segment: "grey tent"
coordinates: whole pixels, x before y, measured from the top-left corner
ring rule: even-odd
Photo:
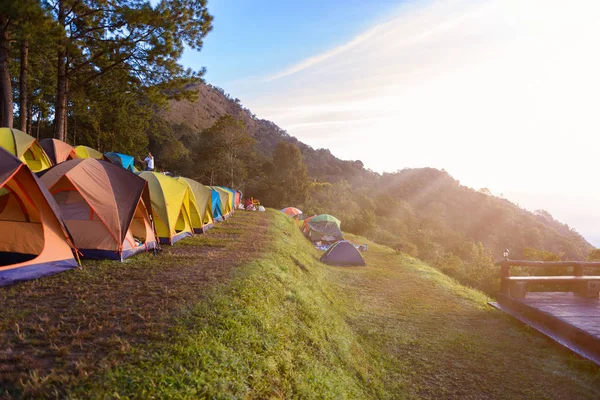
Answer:
[[[313,242],[319,241],[324,242],[328,242],[332,243],[343,239],[343,235],[339,227],[336,223],[327,221],[323,221],[313,222],[311,219],[308,223],[308,231],[306,235],[309,240]]]
[[[347,241],[338,241],[329,248],[320,259],[323,262],[330,265],[343,266],[367,266],[362,256],[353,244]]]

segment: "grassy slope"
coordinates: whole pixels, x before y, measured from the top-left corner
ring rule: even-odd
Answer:
[[[361,340],[381,362],[385,372],[384,385],[389,392],[405,394],[397,397],[436,398],[526,399],[557,398],[595,399],[600,391],[600,370],[593,363],[580,359],[561,347],[520,325],[511,318],[486,304],[491,300],[482,293],[463,286],[435,269],[407,256],[397,254],[391,250],[371,243],[366,257],[369,268],[348,270],[328,268],[327,276],[342,295],[345,308],[349,313],[347,320]],[[365,239],[349,236],[351,240],[361,243]]]
[[[569,354],[487,306],[485,296],[464,287],[422,263],[371,243],[366,254],[368,268],[335,268],[318,263],[319,253],[303,238],[289,218],[271,210],[265,214],[240,213],[207,234],[180,244],[160,258],[146,257],[117,269],[103,264],[82,274],[67,274],[15,287],[0,294],[0,299],[12,305],[0,311],[0,321],[8,328],[17,322],[29,328],[23,346],[51,340],[35,330],[36,323],[47,330],[56,316],[43,323],[32,317],[50,312],[53,305],[42,305],[33,293],[41,288],[49,292],[58,284],[68,282],[78,295],[67,299],[93,304],[75,304],[75,311],[65,310],[68,320],[99,306],[94,318],[106,319],[116,312],[125,323],[139,312],[147,323],[141,326],[146,340],[134,340],[140,321],[107,331],[84,327],[86,349],[93,367],[68,375],[70,369],[57,362],[58,371],[26,381],[25,393],[47,397],[47,388],[55,388],[75,398],[290,398],[596,398],[600,387],[600,374],[598,368]],[[99,284],[113,296],[120,280],[137,278],[143,285],[141,291],[134,292],[126,302],[115,300],[106,311],[97,290]],[[200,287],[205,269],[198,257],[212,258],[210,265],[229,256],[238,259],[208,271],[217,275],[220,267],[229,269],[227,276]],[[52,356],[69,365],[82,357],[71,359],[59,351],[37,347],[33,353],[21,348],[22,357]],[[6,334],[0,339],[19,350],[19,335]],[[58,348],[69,350],[78,347],[64,338]],[[20,302],[19,292],[32,299],[27,303]],[[183,274],[183,279],[154,284]],[[162,305],[159,315],[152,314],[157,305]],[[107,353],[93,358],[96,350]],[[164,298],[176,298],[163,305]],[[361,238],[353,238],[358,243],[366,242]],[[146,292],[142,302],[135,301]],[[18,312],[9,311],[22,305]],[[259,249],[253,252],[253,241]]]
[[[272,244],[261,259],[246,264],[232,281],[216,287],[208,298],[181,314],[172,329],[169,340],[136,350],[134,362],[120,365],[93,379],[81,382],[71,389],[74,396],[85,397],[91,392],[97,396],[116,395],[131,397],[305,398],[596,398],[600,387],[600,372],[594,365],[576,358],[534,333],[529,332],[486,304],[488,299],[480,293],[464,287],[424,264],[372,243],[366,257],[369,268],[340,268],[325,266],[317,261],[319,254],[294,228],[293,221],[270,210]],[[361,244],[365,239],[353,238]]]
[[[233,218],[216,226],[207,233],[179,242],[174,246],[165,246],[161,255],[141,254],[122,263],[111,261],[84,261],[84,268],[0,289],[0,398],[11,396],[47,398],[57,391],[60,395],[68,386],[127,360],[138,348],[150,343],[164,341],[167,333],[180,311],[203,300],[210,289],[220,282],[226,282],[235,270],[249,261],[260,258],[270,239],[270,220],[261,213],[239,213]]]

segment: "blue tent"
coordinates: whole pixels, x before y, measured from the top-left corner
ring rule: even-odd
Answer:
[[[319,260],[327,264],[338,266],[367,266],[362,256],[356,247],[351,242],[343,240],[344,241],[339,241],[332,245]]]
[[[134,162],[135,160],[133,156],[115,152],[108,152],[103,155],[110,160],[114,164],[121,166],[126,169],[132,172],[137,172],[135,171]]]
[[[211,204],[213,217],[214,221],[223,221],[224,219],[222,212],[222,206],[220,198],[219,192],[213,188],[211,188],[212,192],[211,199]]]

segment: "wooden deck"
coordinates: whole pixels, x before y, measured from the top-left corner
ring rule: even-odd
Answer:
[[[519,299],[504,295],[499,295],[499,301],[491,304],[555,340],[578,354],[595,362],[600,365],[600,298],[586,298],[573,293],[563,292],[528,292],[525,298]]]

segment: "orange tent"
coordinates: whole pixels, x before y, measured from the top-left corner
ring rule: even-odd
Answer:
[[[71,238],[61,218],[59,209],[53,198],[28,167],[7,151],[0,149],[0,230],[3,234],[0,243],[0,286],[7,285],[56,273],[77,267],[77,263],[71,250]]]
[[[133,173],[107,161],[102,161],[92,158],[85,158],[66,161],[51,168],[42,175],[41,180],[49,189],[60,207],[62,215],[78,249],[86,257],[104,259],[122,259],[153,248],[157,245],[150,218],[152,210],[147,182]]]
[[[304,219],[301,230],[304,234],[307,234],[309,229],[309,224],[308,226],[309,221],[315,217],[316,217],[316,215],[312,215],[314,216],[309,217],[305,219]]]
[[[77,158],[75,154],[74,148],[70,145],[64,142],[57,139],[49,138],[44,139],[40,140],[40,144],[54,165],[68,160]]]
[[[302,211],[294,207],[288,207],[283,209],[280,211],[287,215],[294,218],[303,213],[302,212]]]

